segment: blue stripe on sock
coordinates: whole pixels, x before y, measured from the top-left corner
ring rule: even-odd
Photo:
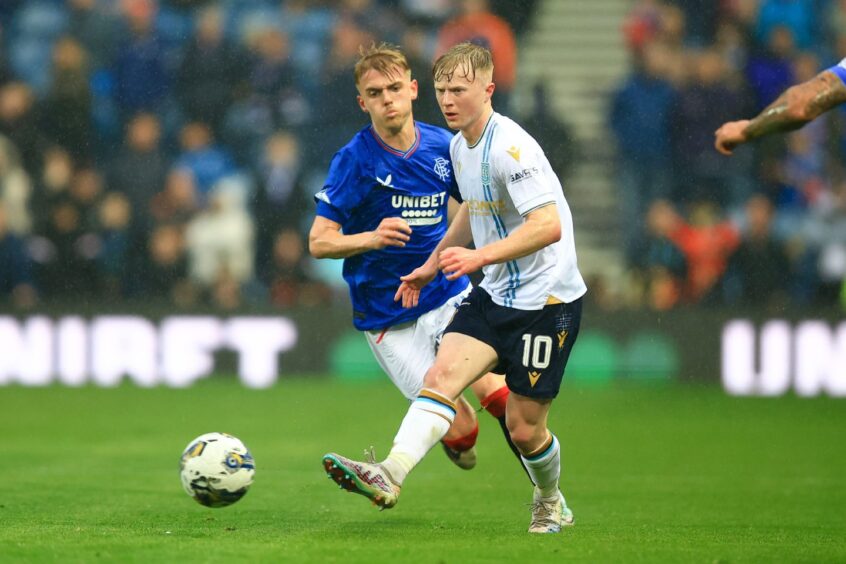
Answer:
[[[541,459],[548,455],[555,447],[557,442],[557,438],[553,435],[553,439],[550,444],[550,446],[541,453],[530,457],[523,457],[525,460],[533,462]]]
[[[456,410],[450,406],[444,403],[428,397],[419,397],[414,401],[428,402],[444,408],[449,411],[455,416]]]

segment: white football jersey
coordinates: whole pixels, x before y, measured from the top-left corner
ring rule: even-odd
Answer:
[[[587,290],[577,265],[571,212],[565,200],[560,182],[538,143],[513,120],[493,112],[479,141],[471,147],[459,132],[451,141],[451,155],[459,189],[463,200],[468,205],[474,244],[478,248],[504,238],[523,224],[525,215],[542,206],[556,204],[560,219],[562,236],[559,241],[525,257],[484,267],[482,286],[497,304],[524,310],[541,310],[550,297],[569,303],[581,297]]]

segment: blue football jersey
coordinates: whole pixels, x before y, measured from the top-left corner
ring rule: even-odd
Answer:
[[[401,217],[407,221],[412,230],[410,240],[405,247],[390,246],[343,259],[343,275],[350,288],[354,326],[360,330],[381,329],[414,319],[439,306],[468,286],[467,276],[450,282],[441,272],[421,292],[417,308],[404,309],[393,297],[401,282],[399,278],[423,264],[445,234],[447,227],[447,205],[449,197],[458,193],[449,155],[450,133],[440,128],[415,121],[416,137],[414,145],[406,152],[397,151],[384,143],[370,126],[359,131],[352,140],[334,155],[323,189],[315,195],[317,214],[340,224],[344,234],[349,235],[375,230],[384,217]]]

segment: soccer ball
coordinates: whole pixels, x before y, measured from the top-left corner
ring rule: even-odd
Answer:
[[[255,472],[254,460],[248,449],[241,440],[229,434],[214,432],[204,434],[191,441],[183,452],[180,462],[180,477],[185,491],[200,504],[210,507],[223,507],[235,503],[245,495],[253,481]]]

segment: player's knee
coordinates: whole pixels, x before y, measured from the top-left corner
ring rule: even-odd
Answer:
[[[509,434],[513,443],[523,454],[531,451],[534,435],[533,429],[527,425],[523,424],[514,426],[509,425]]]
[[[424,386],[425,388],[437,391],[445,395],[448,390],[446,385],[449,380],[449,376],[448,371],[444,369],[441,365],[435,363],[427,372],[424,378]]]

